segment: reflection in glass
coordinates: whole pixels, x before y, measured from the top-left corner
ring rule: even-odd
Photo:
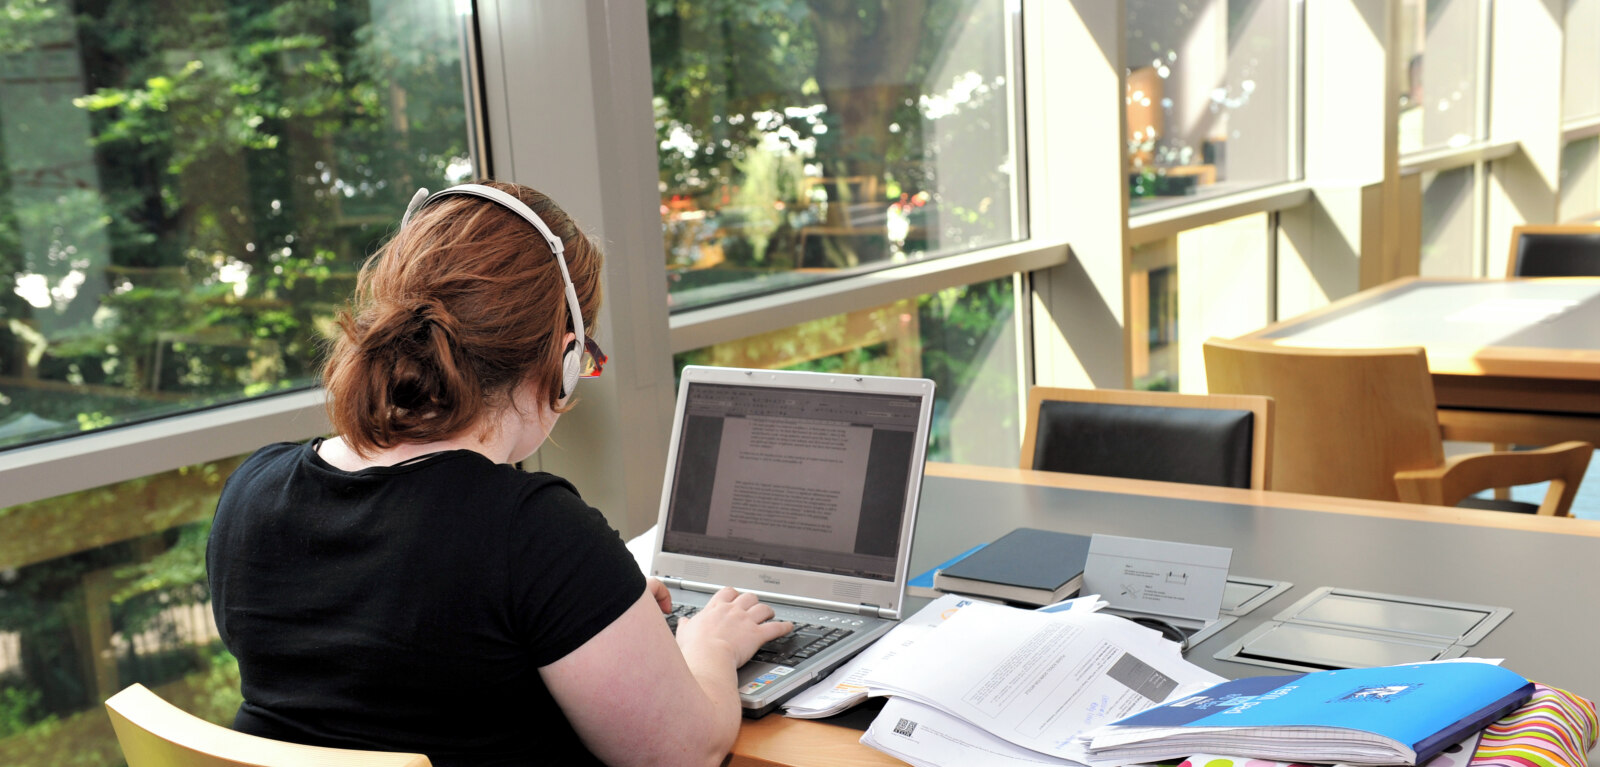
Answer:
[[[661,213],[670,303],[675,310],[745,297],[898,263],[1012,241],[1022,236],[1015,113],[1013,23],[1005,0],[964,0],[746,3],[677,1],[651,3],[650,38],[660,164]]]
[[[1293,145],[1290,126],[1292,82],[1300,63],[1290,60],[1291,38],[1298,14],[1297,3],[1263,0],[1127,0],[1127,35],[1127,110],[1130,196],[1134,205],[1204,193],[1224,193],[1291,179]]]
[[[678,354],[674,360],[677,371],[689,364],[930,378],[937,384],[933,422],[927,460],[1010,467],[1018,465],[1021,436],[1021,401],[1014,277],[994,281],[958,287],[873,308],[812,321],[788,328]]]
[[[1404,64],[1399,109],[1399,151],[1403,154],[1422,150],[1462,146],[1480,137],[1477,93],[1478,83],[1480,8],[1478,0],[1402,0],[1400,39],[1401,60]]]
[[[133,683],[145,684],[186,710],[221,725],[230,723],[240,700],[237,665],[221,646],[211,612],[203,562],[210,519],[223,482],[242,456],[21,505],[0,509],[0,765],[113,767],[124,763],[102,706],[103,699]]]
[[[1180,346],[1179,339],[1177,242],[1174,237],[1136,246],[1132,250],[1132,269],[1129,276],[1130,369],[1135,390],[1179,391]]]
[[[310,384],[322,326],[352,287],[356,267],[393,226],[415,186],[439,186],[472,176],[462,76],[463,18],[454,0],[367,0],[345,3],[213,3],[194,7],[126,0],[89,4],[39,0],[21,5],[0,30],[0,447],[38,440]]]

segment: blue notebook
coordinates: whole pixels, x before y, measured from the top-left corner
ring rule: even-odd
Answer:
[[[1337,761],[1364,764],[1422,763],[1519,706],[1532,694],[1533,684],[1513,672],[1491,664],[1476,662],[1445,662],[1247,678],[1222,683],[1198,694],[1144,711],[1095,731],[1089,747],[1094,754],[1140,761],[1176,757],[1202,752],[1291,761]]]
[[[1052,604],[1075,594],[1080,587],[1091,540],[1088,536],[1023,527],[1015,529],[981,549],[938,571],[933,583],[940,591],[995,598],[1035,606]]]

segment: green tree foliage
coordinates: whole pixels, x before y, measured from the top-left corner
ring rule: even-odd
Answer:
[[[318,354],[321,327],[353,284],[354,269],[395,224],[413,188],[458,180],[470,173],[457,20],[448,3],[412,2],[337,3],[326,0],[146,3],[135,0],[7,0],[0,29],[0,60],[25,71],[70,68],[80,72],[80,94],[24,83],[8,90],[0,133],[0,321],[0,391],[13,409],[72,428],[101,425],[160,410],[224,401],[310,381]],[[18,281],[41,280],[51,299],[43,306],[19,298]],[[26,383],[35,380],[69,384],[73,389]],[[58,136],[47,144],[26,137]]]
[[[862,219],[880,221],[891,201],[934,191],[939,152],[960,147],[959,130],[935,137],[928,134],[924,100],[956,85],[933,76],[950,67],[968,74],[1006,67],[1004,61],[951,62],[954,43],[973,18],[996,24],[1003,16],[996,3],[956,0],[657,0],[650,4],[650,30],[662,190],[667,203],[667,264],[677,269],[671,288],[684,293],[738,279],[762,288],[779,288],[795,280],[768,276],[802,267],[849,268],[891,260],[896,254],[876,222],[878,237],[861,237]],[[906,251],[951,250],[991,241],[1010,224],[934,194],[932,204],[949,208],[932,230],[919,220],[920,236]],[[990,100],[1000,104],[1006,91],[985,86],[967,94],[968,109]],[[1010,129],[1003,124],[968,119],[965,130],[992,136]],[[991,185],[1005,195],[1011,181],[997,156]],[[805,159],[812,166],[801,173],[797,163],[757,161],[760,155]]]

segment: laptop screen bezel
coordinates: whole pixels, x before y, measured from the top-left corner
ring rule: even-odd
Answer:
[[[867,604],[876,606],[878,614],[898,618],[904,602],[912,541],[932,414],[934,383],[925,379],[687,366],[681,376],[658,515],[651,574],[657,577],[703,584],[722,585],[755,592],[774,599],[791,598],[800,603]],[[690,386],[699,383],[778,389],[798,389],[911,396],[919,399],[918,422],[905,491],[905,505],[898,534],[893,581],[887,581],[671,553],[663,551]]]

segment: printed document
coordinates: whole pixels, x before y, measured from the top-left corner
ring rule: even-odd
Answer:
[[[882,711],[859,741],[918,767],[938,767],[952,765],[967,767],[1036,767],[1040,765],[1064,765],[1082,767],[1078,762],[1054,757],[1009,743],[949,714],[905,698],[894,697],[887,702]]]
[[[1208,688],[1224,679],[1183,660],[1177,646],[1150,630],[1117,617],[1093,613],[1043,613],[977,602],[966,606],[916,642],[882,664],[864,679],[873,693],[901,696],[945,711],[1011,743],[1058,758],[1087,761],[1087,753],[1077,734],[1180,696]]]
[[[881,664],[899,653],[951,617],[961,608],[978,601],[961,595],[947,594],[936,599],[897,626],[823,680],[783,704],[786,715],[795,718],[819,718],[831,716],[861,702],[868,696],[867,677]],[[1075,609],[1081,612],[1091,612],[1105,605],[1097,594],[1068,600],[1040,609],[1049,612],[1062,612]]]

